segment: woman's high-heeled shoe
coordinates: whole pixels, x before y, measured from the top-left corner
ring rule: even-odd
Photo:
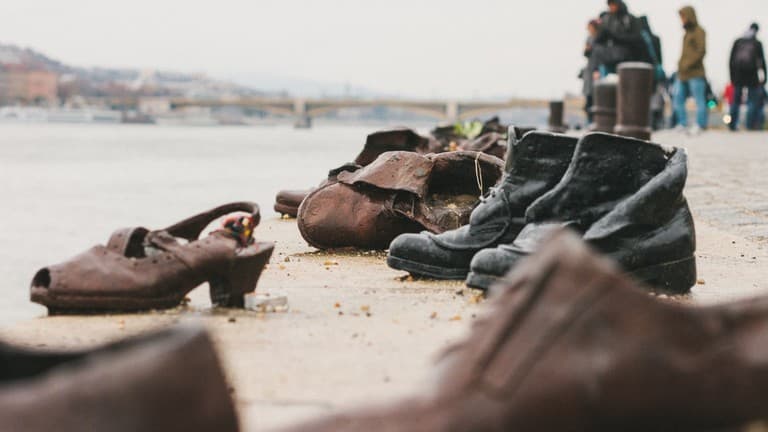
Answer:
[[[140,227],[117,230],[110,238],[106,246],[98,245],[64,263],[39,270],[31,282],[31,300],[48,307],[50,313],[73,313],[115,311],[129,311],[170,308],[179,305],[186,294],[204,282],[209,282],[211,299],[214,305],[226,307],[243,307],[243,294],[254,291],[260,275],[273,251],[274,243],[254,242],[250,235],[260,219],[259,208],[255,203],[239,202],[224,205],[194,216],[162,230],[152,231]],[[228,221],[226,226],[203,238],[198,239],[203,229],[215,219],[234,212],[248,212],[247,216]]]

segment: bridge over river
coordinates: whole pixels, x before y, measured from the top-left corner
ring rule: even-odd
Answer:
[[[512,99],[504,101],[449,101],[427,100],[385,99],[346,99],[326,98],[314,99],[294,98],[251,97],[247,98],[215,99],[191,99],[177,98],[170,101],[172,108],[197,107],[233,107],[254,108],[271,114],[295,117],[296,127],[310,127],[313,118],[336,110],[349,108],[386,107],[397,108],[432,117],[444,122],[454,122],[474,118],[482,115],[496,113],[509,109],[542,108],[548,107],[549,100],[537,99]],[[580,109],[582,102],[578,99],[567,99],[566,104],[569,109]]]

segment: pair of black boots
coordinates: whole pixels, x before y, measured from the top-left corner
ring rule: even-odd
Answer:
[[[540,243],[559,227],[567,226],[581,233],[587,242],[619,263],[626,271],[659,291],[673,293],[686,293],[696,283],[695,234],[693,220],[683,192],[687,174],[687,155],[683,149],[667,148],[649,142],[603,133],[591,133],[578,138],[538,131],[528,132],[519,142],[511,129],[504,180],[486,196],[472,214],[469,225],[438,235],[428,233],[400,235],[390,245],[388,265],[418,276],[442,279],[465,279],[468,286],[485,290],[509,272],[521,258],[537,250]]]

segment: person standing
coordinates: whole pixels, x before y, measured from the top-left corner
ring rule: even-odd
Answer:
[[[678,65],[678,71],[676,84],[674,106],[679,128],[684,129],[688,126],[686,106],[687,99],[692,96],[695,100],[697,109],[696,124],[689,130],[694,134],[706,129],[708,124],[707,85],[704,63],[706,52],[706,32],[699,24],[694,8],[689,5],[680,9],[679,13],[685,32],[682,53]]]
[[[585,111],[588,124],[591,124],[593,120],[592,105],[593,107],[594,77],[595,70],[590,70],[590,65],[588,64],[581,70],[580,77],[583,81],[583,94],[585,98]],[[587,28],[588,35],[585,44],[584,55],[588,60],[591,56],[595,38],[597,35],[599,25],[601,25],[597,19],[589,21]]]
[[[738,129],[740,110],[744,92],[747,91],[747,110],[746,127],[750,130],[758,130],[763,128],[761,110],[764,110],[764,88],[766,73],[766,65],[762,43],[757,38],[759,27],[758,23],[753,23],[745,34],[734,42],[730,57],[730,76],[734,87],[733,102],[730,106],[730,113],[731,121],[728,127],[734,131]]]
[[[629,12],[627,5],[623,0],[607,0],[608,12],[601,15],[601,21],[592,47],[588,69],[599,71],[602,77],[616,72],[616,66],[620,63],[628,61],[637,61],[643,58],[643,44],[641,24],[637,18]]]

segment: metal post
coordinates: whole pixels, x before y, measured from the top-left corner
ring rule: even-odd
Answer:
[[[550,101],[549,105],[550,113],[548,123],[549,128],[552,132],[561,133],[565,132],[567,128],[564,124],[564,101]]]
[[[621,63],[618,68],[619,81],[617,95],[617,124],[614,130],[616,134],[650,141],[651,136],[650,117],[650,106],[653,89],[654,71],[653,66],[647,63],[635,62]]]
[[[600,80],[595,83],[594,90],[594,105],[591,109],[594,122],[590,130],[600,132],[613,133],[616,125],[617,87],[617,82],[609,80]]]

